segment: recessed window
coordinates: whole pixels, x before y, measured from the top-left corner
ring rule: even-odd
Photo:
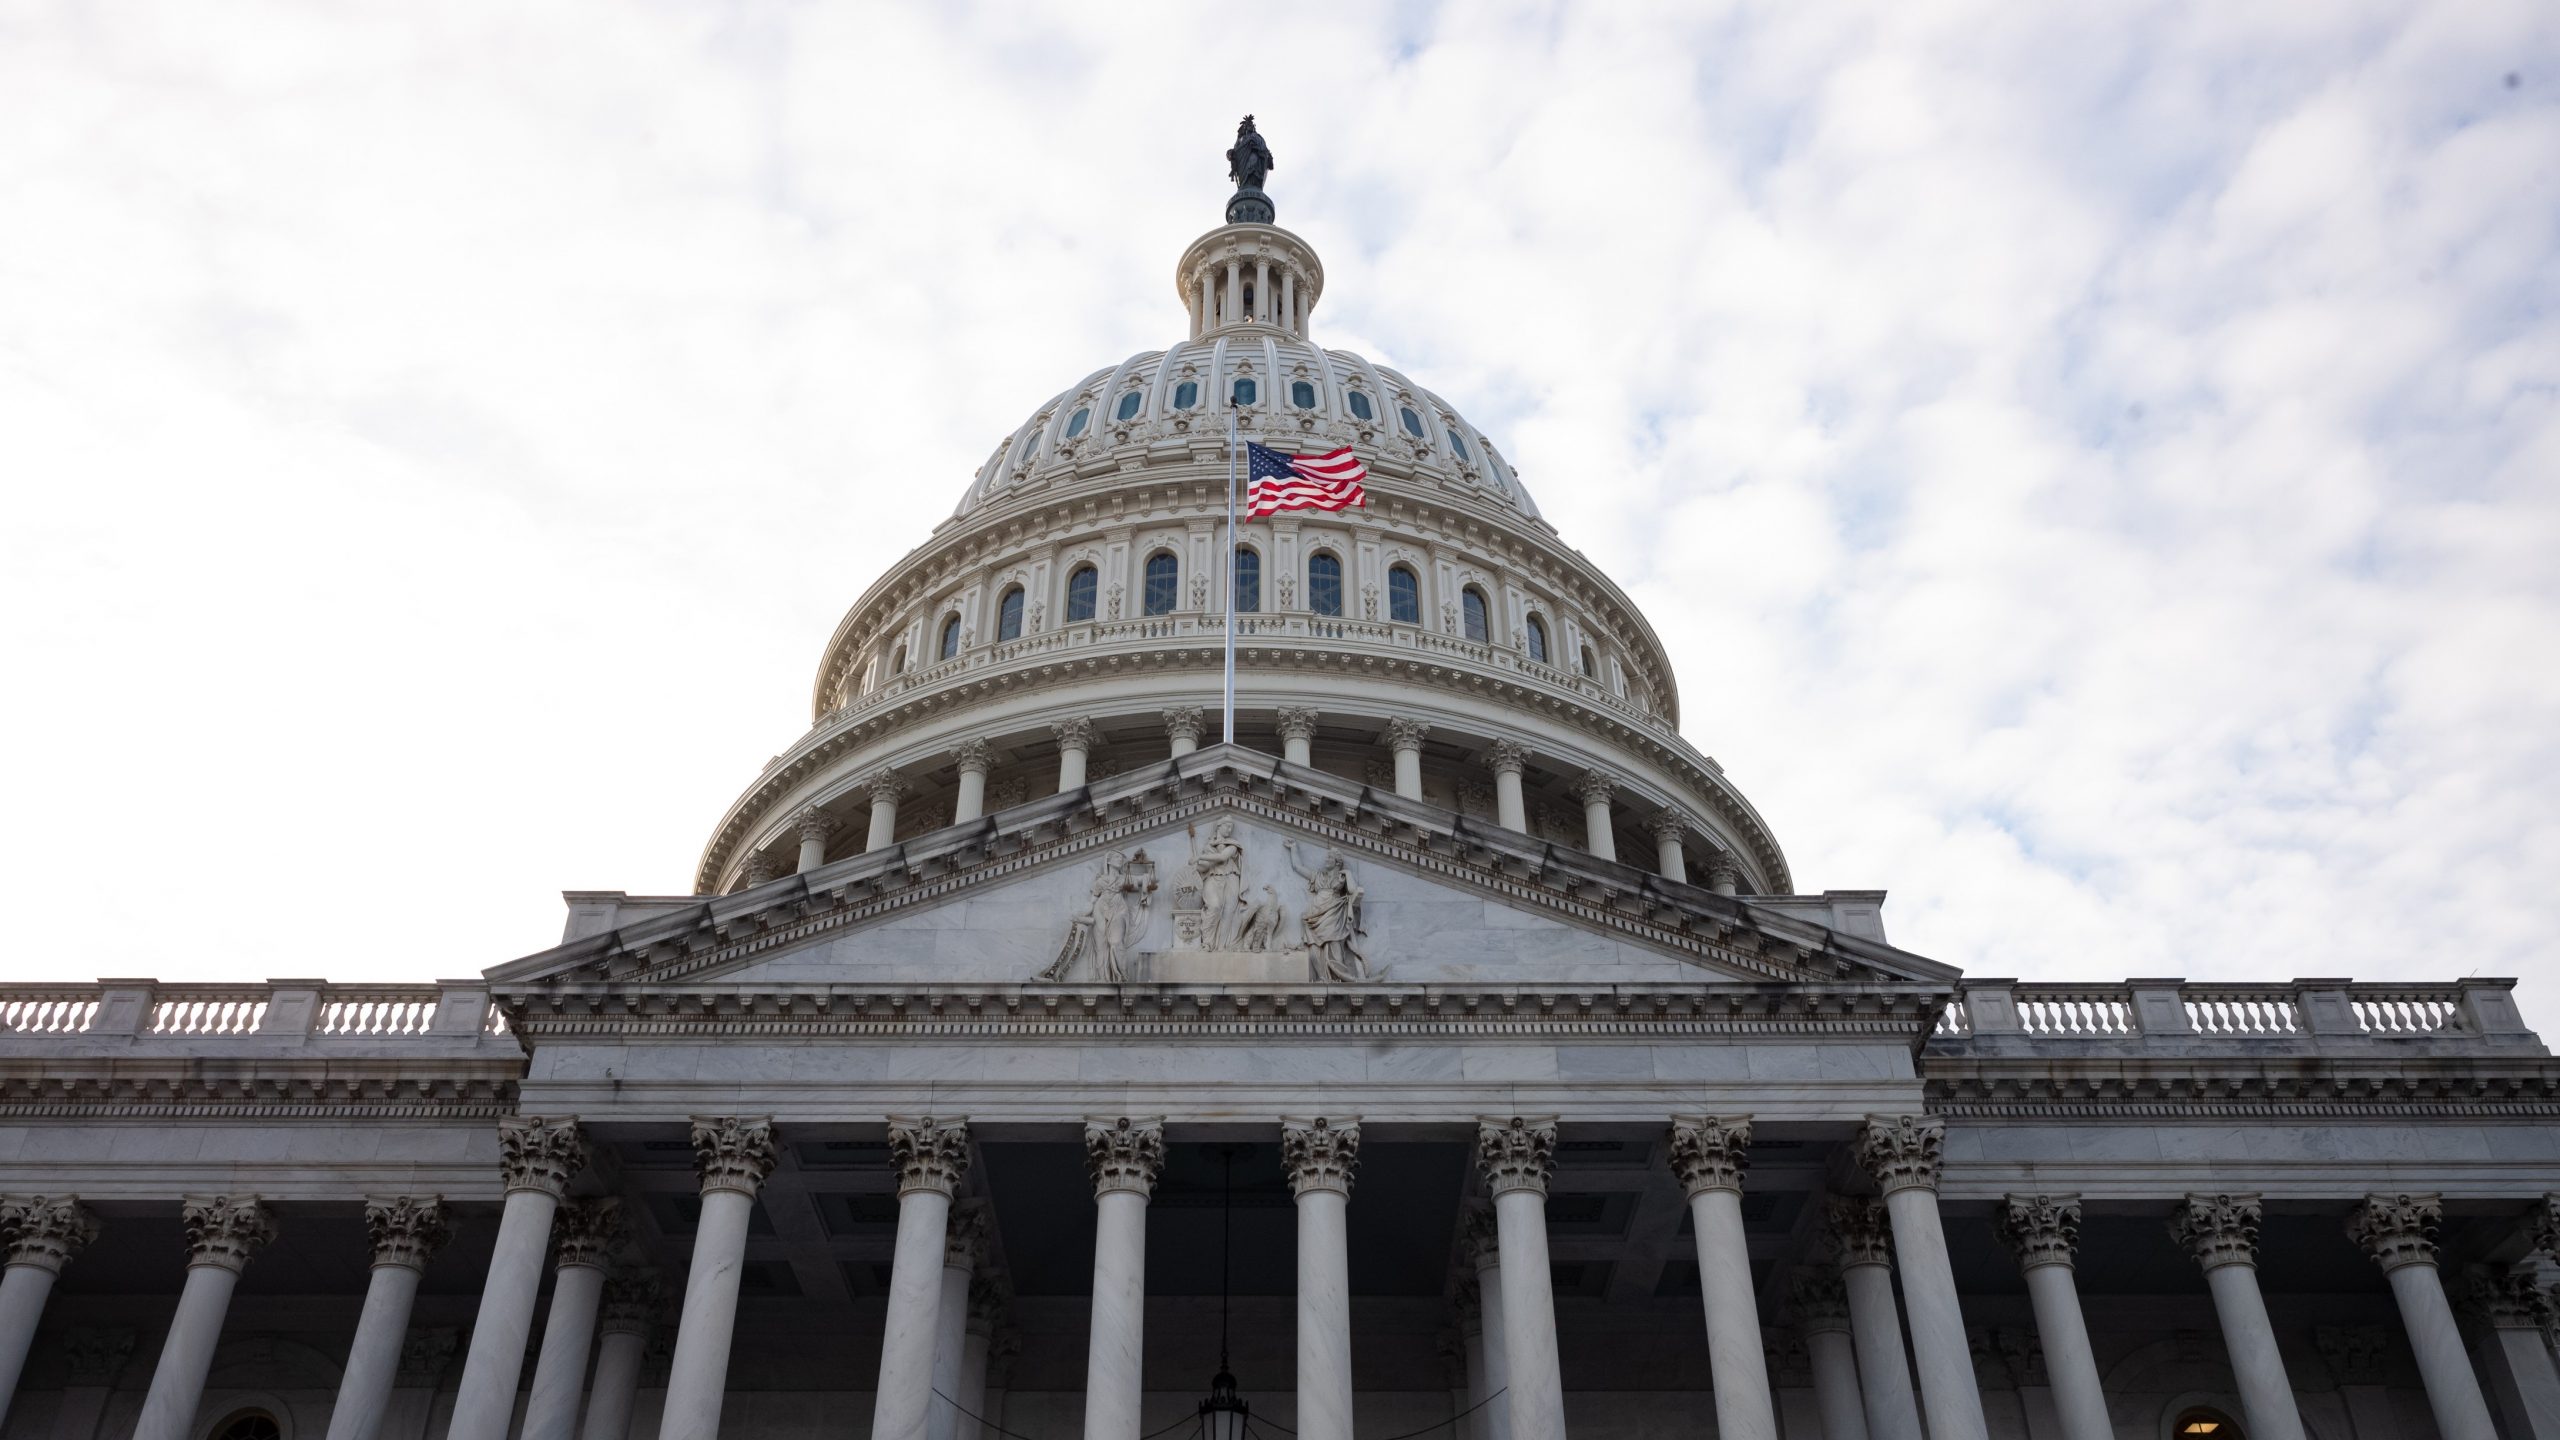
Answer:
[[[1485,597],[1481,591],[1471,586],[1463,590],[1461,603],[1463,631],[1465,638],[1472,641],[1485,642],[1489,640],[1489,608]]]
[[[2227,1416],[2216,1410],[2199,1407],[2181,1413],[2171,1429],[2175,1440],[2245,1440],[2244,1431]]]
[[[1074,439],[1080,437],[1084,432],[1089,421],[1090,413],[1089,408],[1079,408],[1071,416],[1064,430],[1064,439]]]
[[[1259,612],[1260,582],[1260,556],[1253,549],[1239,545],[1234,552],[1233,591],[1233,609],[1239,613]]]
[[[1199,396],[1199,387],[1196,382],[1184,381],[1177,385],[1174,392],[1174,408],[1185,411],[1197,407]]]
[[[1367,421],[1374,419],[1374,409],[1370,398],[1358,390],[1352,390],[1346,393],[1346,400],[1351,414],[1358,420]]]
[[[1454,425],[1446,426],[1451,448],[1458,458],[1463,461],[1472,461],[1472,457],[1459,431]]]
[[[1418,414],[1411,407],[1401,407],[1400,412],[1401,422],[1405,430],[1414,438],[1427,438],[1427,433]]]
[[[946,660],[956,657],[960,646],[961,624],[959,616],[955,614],[947,618],[942,628],[938,651],[939,659]]]
[[[998,643],[1020,639],[1022,633],[1024,604],[1024,591],[1020,586],[1005,589],[1000,600],[997,636]]]
[[[1587,677],[1596,679],[1598,670],[1595,649],[1586,643],[1580,650],[1580,661],[1582,673]]]
[[[1398,564],[1389,571],[1389,617],[1393,622],[1420,624],[1421,614],[1418,577],[1414,569]]]
[[[1238,407],[1252,406],[1256,401],[1258,391],[1255,381],[1249,378],[1239,378],[1234,382],[1232,394],[1233,402]]]
[[[907,648],[902,644],[896,647],[891,658],[891,674],[903,674],[907,666]]]
[[[1340,616],[1343,610],[1342,569],[1339,558],[1329,553],[1317,553],[1310,558],[1308,572],[1308,603],[1311,611],[1322,616]]]
[[[1023,438],[1016,451],[1015,460],[1017,464],[1025,462],[1032,456],[1037,444],[1039,426],[1035,425]]]
[[[1541,619],[1533,615],[1526,620],[1526,643],[1527,655],[1530,660],[1541,663],[1548,662],[1549,652],[1547,631]]]
[[[1178,599],[1179,564],[1175,556],[1168,552],[1157,552],[1146,561],[1144,572],[1143,610],[1145,615],[1154,616],[1169,614],[1174,610]]]
[[[1091,620],[1095,618],[1098,583],[1098,572],[1093,565],[1081,565],[1071,572],[1067,584],[1065,619],[1070,622]]]
[[[1126,393],[1120,398],[1114,413],[1117,420],[1125,422],[1134,418],[1138,413],[1143,403],[1143,395],[1141,391],[1133,390]]]
[[[1317,402],[1315,387],[1308,381],[1300,380],[1292,383],[1290,391],[1291,403],[1296,407],[1302,409],[1313,409]]]

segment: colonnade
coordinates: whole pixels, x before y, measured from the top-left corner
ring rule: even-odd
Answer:
[[[1824,1440],[1988,1440],[1937,1203],[1943,1120],[1900,1114],[1867,1117],[1853,1139],[1857,1165],[1879,1193],[1828,1198],[1822,1256],[1795,1271],[1790,1306],[1803,1333]],[[552,1301],[521,1422],[521,1440],[626,1440],[657,1292],[652,1276],[614,1268],[621,1226],[616,1200],[569,1196],[587,1152],[575,1120],[514,1116],[500,1122],[504,1205],[448,1432],[452,1440],[508,1440],[546,1252],[553,1268]],[[960,1197],[970,1165],[970,1129],[961,1118],[892,1118],[887,1127],[898,1215],[871,1435],[877,1440],[980,1440],[998,1292],[975,1275],[988,1215]],[[1554,1121],[1512,1116],[1477,1123],[1475,1157],[1488,1203],[1463,1216],[1456,1296],[1471,1440],[1564,1440],[1566,1430],[1545,1215],[1559,1128]],[[1722,1440],[1779,1440],[1742,1212],[1752,1127],[1747,1116],[1673,1116],[1666,1153],[1691,1211],[1717,1431]],[[750,1211],[778,1155],[769,1118],[706,1116],[690,1125],[702,1203],[667,1382],[660,1440],[714,1440],[719,1431]],[[1362,1137],[1357,1117],[1282,1119],[1276,1132],[1297,1215],[1297,1419],[1301,1440],[1353,1440],[1352,1333],[1347,1237]],[[1166,1153],[1162,1117],[1086,1121],[1081,1132],[1097,1211],[1083,1434],[1090,1440],[1138,1440],[1142,1400],[1148,1210]],[[2346,1230],[2388,1276],[2440,1433],[2448,1440],[2495,1440],[2498,1434],[2437,1271],[2435,1196],[2377,1193],[2356,1204]],[[276,1232],[270,1205],[258,1196],[192,1196],[183,1202],[189,1269],[134,1432],[137,1440],[188,1440],[236,1279]],[[2190,1194],[2174,1209],[2169,1229],[2205,1272],[2249,1431],[2256,1440],[2302,1440],[2305,1433],[2255,1273],[2261,1204],[2253,1194]],[[2112,1440],[2114,1432],[2073,1277],[2081,1204],[2073,1194],[2010,1194],[1995,1212],[1995,1228],[2023,1270],[2063,1440]],[[378,1440],[420,1275],[451,1230],[440,1197],[395,1195],[366,1201],[373,1265],[326,1440]],[[17,1381],[54,1279],[99,1229],[77,1197],[0,1197],[0,1419]],[[2482,1283],[2475,1299],[2537,1440],[2560,1428],[2560,1370],[2536,1327],[2547,1309],[2521,1266]],[[2534,1244],[2560,1246],[2560,1198],[2545,1198]]]
[[[1617,861],[1615,796],[1625,783],[1609,771],[1594,767],[1581,770],[1569,787],[1584,808],[1584,849],[1603,859]],[[1530,829],[1522,779],[1532,753],[1524,743],[1503,737],[1487,744],[1481,758],[1493,775],[1497,824],[1524,833]],[[964,738],[949,752],[959,779],[950,823],[962,825],[985,814],[992,749],[984,739]],[[1394,793],[1408,799],[1423,799],[1422,748],[1432,728],[1424,722],[1400,718],[1387,721],[1382,735],[1391,758]],[[883,768],[855,786],[870,802],[864,852],[881,849],[895,843],[901,800],[913,790],[908,779]],[[1655,843],[1654,870],[1680,884],[1691,881],[1685,837],[1700,828],[1697,821],[1676,809],[1663,809],[1642,821]],[[1093,719],[1075,716],[1050,726],[1058,746],[1057,791],[1065,793],[1086,785],[1097,732]],[[1279,708],[1275,720],[1285,763],[1310,767],[1319,712],[1295,706]],[[825,862],[829,839],[842,827],[838,821],[813,805],[797,815],[797,871],[806,873]],[[1195,752],[1204,734],[1204,707],[1179,705],[1162,711],[1171,757]],[[1732,854],[1716,847],[1702,864],[1703,883],[1717,894],[1737,895],[1743,870]],[[777,878],[774,869],[756,856],[746,866],[750,885]]]

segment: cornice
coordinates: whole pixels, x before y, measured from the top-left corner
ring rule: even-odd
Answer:
[[[2264,1068],[2245,1056],[2200,1054],[2155,1062],[2136,1074],[2057,1059],[2031,1069],[1967,1070],[1922,1056],[1925,1107],[1930,1113],[1956,1118],[2149,1121],[2230,1117],[2331,1119],[2480,1117],[2542,1119],[2560,1115],[2560,1059],[2529,1058],[2398,1062],[2314,1061],[2286,1071]]]
[[[223,1078],[127,1076],[0,1076],[0,1117],[19,1119],[198,1119],[284,1121],[490,1121],[515,1110],[516,1078],[445,1081],[377,1081],[263,1077],[253,1074]]]

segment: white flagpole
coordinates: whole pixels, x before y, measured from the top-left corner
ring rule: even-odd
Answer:
[[[1225,580],[1225,644],[1223,673],[1222,738],[1225,743],[1235,743],[1235,655],[1237,618],[1233,606],[1234,593],[1233,564],[1236,548],[1236,509],[1237,431],[1235,410],[1231,399],[1229,410],[1229,473],[1228,478],[1225,550],[1220,572]]]

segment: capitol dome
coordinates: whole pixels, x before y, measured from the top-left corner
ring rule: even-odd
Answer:
[[[1272,222],[1267,201],[1238,210],[1183,251],[1172,274],[1186,329],[1178,342],[1095,369],[1031,410],[970,478],[951,517],[857,600],[826,645],[814,687],[811,729],[772,762],[724,816],[699,861],[697,887],[714,894],[984,816],[1222,740],[1582,851],[1730,893],[1785,896],[1791,880],[1774,836],[1720,768],[1680,735],[1677,685],[1654,629],[1618,586],[1558,537],[1498,444],[1437,393],[1356,353],[1322,348],[1311,328],[1326,272],[1307,241]],[[1239,527],[1233,564],[1237,733],[1217,733],[1228,616],[1222,576],[1231,421],[1238,439],[1305,454],[1351,447],[1368,468],[1365,509],[1286,512]]]

